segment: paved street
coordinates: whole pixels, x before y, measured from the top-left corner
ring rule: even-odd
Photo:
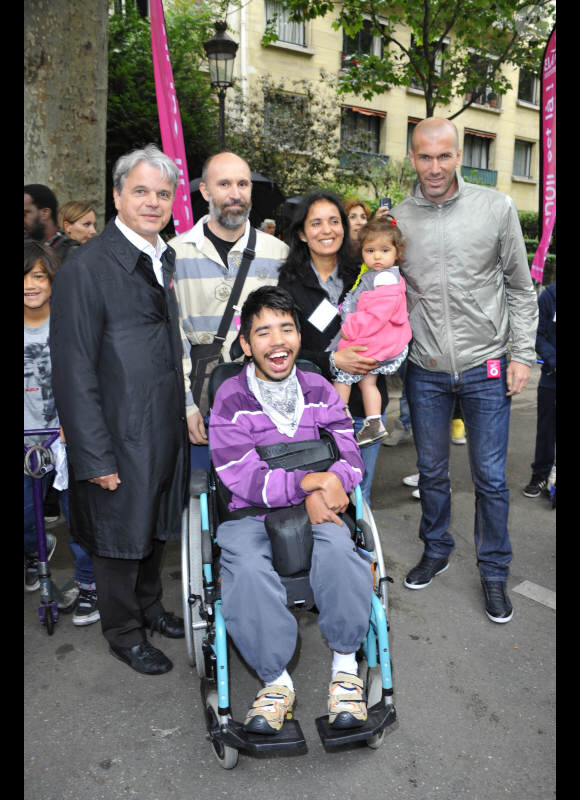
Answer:
[[[466,446],[450,446],[453,499],[451,529],[457,545],[448,570],[423,591],[407,591],[403,578],[423,552],[418,536],[420,505],[400,479],[416,471],[414,444],[380,448],[372,502],[388,572],[393,577],[389,596],[394,688],[398,718],[377,751],[364,747],[327,753],[320,743],[313,719],[324,713],[331,658],[318,632],[315,617],[307,613],[299,616],[300,644],[291,668],[299,699],[296,711],[308,744],[308,753],[298,757],[257,759],[242,755],[234,771],[224,771],[217,763],[206,740],[197,673],[188,664],[183,640],[152,639],[175,663],[167,676],[143,677],[110,656],[98,624],[75,629],[70,616],[61,616],[50,638],[38,622],[38,592],[24,596],[25,690],[25,800],[208,800],[271,797],[279,800],[348,799],[367,796],[411,800],[544,800],[555,797],[555,620],[556,513],[546,498],[528,499],[521,492],[529,478],[535,438],[536,392],[539,368],[535,368],[528,389],[513,401],[508,474],[511,496],[510,529],[514,554],[508,586],[515,617],[506,625],[493,624],[485,616],[473,545],[473,494]],[[234,716],[240,719],[257,689],[256,677],[232,654],[232,700]],[[164,570],[165,606],[181,614],[180,554],[178,542],[169,545]],[[61,524],[52,529],[59,541],[51,565],[54,582],[61,587],[73,572],[66,528]],[[390,426],[399,413],[396,390],[388,411]]]

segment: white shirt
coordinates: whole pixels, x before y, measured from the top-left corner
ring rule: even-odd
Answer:
[[[155,249],[152,244],[131,229],[121,221],[118,216],[115,219],[115,223],[119,229],[131,243],[141,251],[150,256],[152,261],[154,273],[160,285],[164,286],[162,271],[161,256],[168,246],[158,234]]]

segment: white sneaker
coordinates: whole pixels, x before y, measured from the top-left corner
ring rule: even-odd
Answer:
[[[402,479],[402,483],[407,486],[416,487],[418,486],[419,477],[419,473],[407,476]]]

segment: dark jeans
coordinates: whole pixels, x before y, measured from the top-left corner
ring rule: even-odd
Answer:
[[[534,461],[531,466],[533,472],[547,479],[554,464],[556,456],[556,389],[538,386],[537,395],[537,425]]]
[[[380,449],[380,441],[368,446],[360,449],[361,456],[365,469],[363,478],[360,484],[362,496],[370,507],[370,499],[372,483],[377,459]],[[361,430],[365,417],[354,417],[354,432],[355,436]],[[384,426],[386,423],[386,411],[381,414],[381,419]]]
[[[483,579],[506,580],[512,553],[507,526],[509,506],[509,495],[505,472],[509,432],[510,398],[506,396],[506,358],[501,358],[501,378],[488,378],[486,364],[464,371],[457,381],[450,374],[427,371],[409,362],[407,368],[406,386],[416,448],[422,511],[419,535],[425,545],[425,555],[438,558],[448,556],[454,548],[454,541],[449,531],[451,508],[449,469],[450,430],[456,399],[460,398],[466,429],[471,469],[476,498],[474,536],[478,567]]]
[[[34,505],[33,482],[37,479],[24,475],[24,553],[37,553],[37,538]],[[79,583],[90,584],[94,582],[94,573],[91,558],[81,545],[76,542],[71,537],[69,544],[74,560],[74,576]],[[68,491],[59,492],[59,500],[70,532],[70,520],[68,498]],[[42,484],[43,498],[46,494],[53,478],[50,474],[41,479]]]

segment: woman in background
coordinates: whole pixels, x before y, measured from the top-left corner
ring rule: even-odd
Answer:
[[[60,229],[69,237],[82,244],[91,238],[96,235],[96,214],[94,209],[90,204],[80,201],[71,201],[62,205],[58,211],[58,224]]]

